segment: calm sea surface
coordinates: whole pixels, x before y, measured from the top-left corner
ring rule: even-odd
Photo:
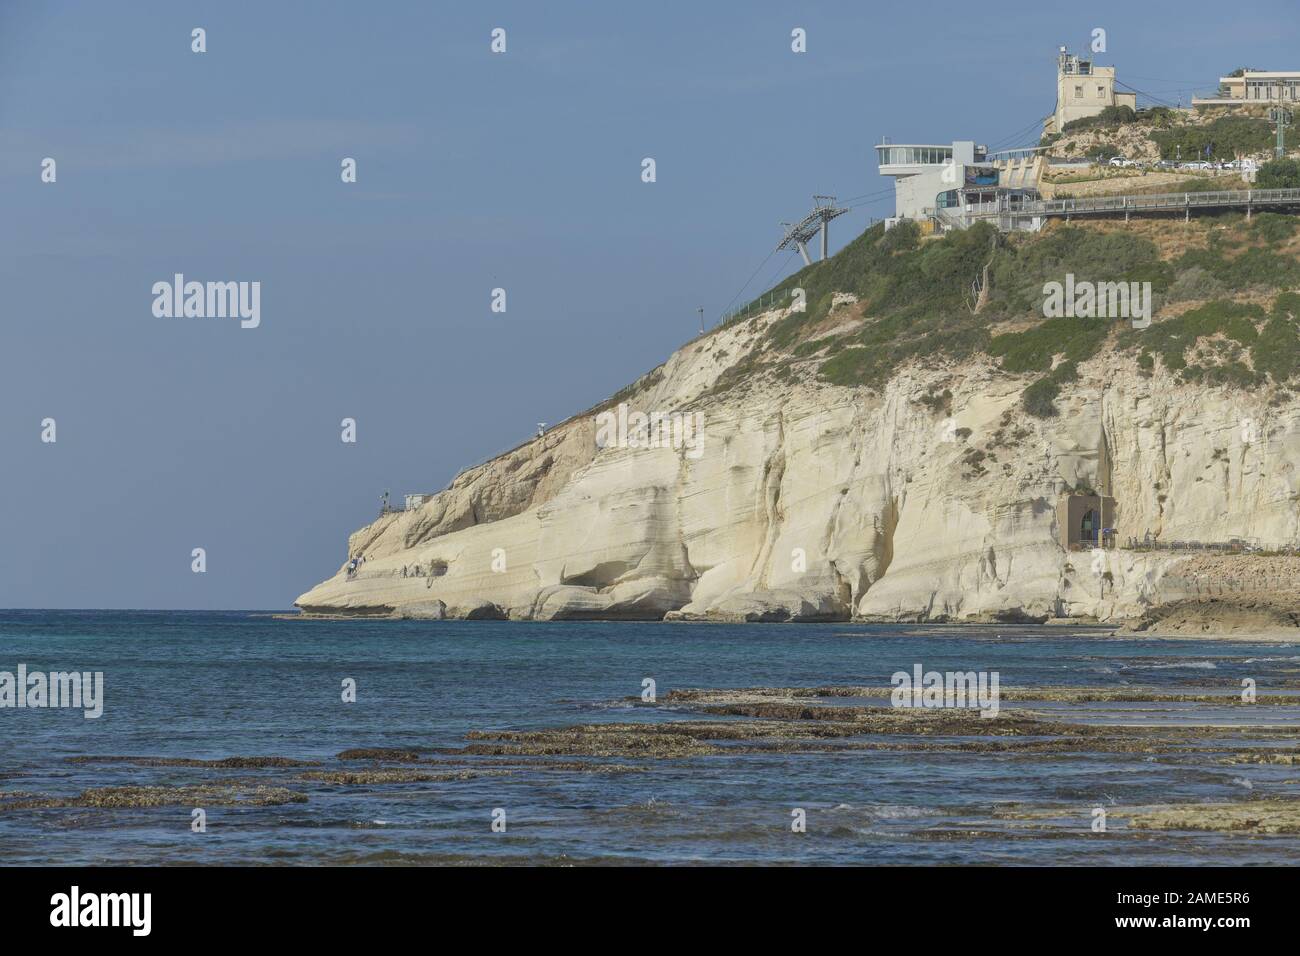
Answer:
[[[861,685],[888,687],[890,674],[922,664],[926,670],[998,671],[1002,687],[1142,687],[1188,692],[1207,688],[1234,695],[1248,676],[1264,694],[1300,689],[1300,650],[1294,644],[1115,640],[1099,632],[1064,628],[444,622],[284,622],[254,612],[0,612],[0,671],[103,671],[104,715],[92,721],[73,710],[0,709],[0,863],[299,864],[484,862],[829,863],[945,864],[1294,863],[1300,860],[1300,836],[1128,830],[1090,831],[1092,808],[1300,797],[1300,766],[1226,763],[1183,753],[844,751],[599,759],[597,763],[634,765],[640,772],[576,772],[531,765],[457,781],[341,784],[303,778],[303,768],[216,769],[68,759],[113,756],[213,759],[273,755],[341,767],[336,755],[352,747],[419,748],[464,768],[476,762],[456,753],[470,731],[554,728],[585,723],[713,719],[673,705],[641,706],[642,680],[653,677],[660,697],[672,689]],[[1296,734],[1257,741],[1249,724],[1300,727],[1300,707],[1161,703],[1003,704],[1004,714],[1022,708],[1077,723],[1240,725],[1240,746],[1295,747]],[[306,802],[207,808],[207,832],[191,832],[191,805],[4,807],[4,800],[76,797],[91,788],[221,786],[231,783],[291,789]],[[807,811],[807,833],[791,833],[791,809]],[[1003,812],[1018,805],[1039,814],[1032,824]],[[491,831],[493,809],[506,810],[506,833]],[[340,700],[345,678],[356,680],[357,702]]]

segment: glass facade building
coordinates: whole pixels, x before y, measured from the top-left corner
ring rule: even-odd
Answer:
[[[880,166],[891,165],[940,165],[953,160],[953,147],[947,146],[899,145],[900,146],[883,145],[877,147]]]

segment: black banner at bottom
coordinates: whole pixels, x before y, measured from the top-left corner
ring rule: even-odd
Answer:
[[[0,913],[7,942],[34,936],[176,941],[211,943],[242,940],[344,943],[426,928],[462,926],[534,939],[539,931],[641,933],[667,919],[701,921],[691,938],[714,933],[731,941],[772,931],[774,923],[823,929],[842,924],[861,932],[945,932],[958,925],[1011,935],[1049,930],[1054,938],[1073,939],[1172,932],[1228,942],[1241,932],[1289,927],[1291,872],[1279,869],[1154,868],[1078,869],[1024,868],[665,869],[465,868],[442,870],[402,868],[0,868]]]

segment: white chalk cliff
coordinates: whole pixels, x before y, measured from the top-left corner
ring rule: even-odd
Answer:
[[[1183,558],[1164,552],[1111,550],[1099,567],[1088,554],[1060,547],[1056,504],[1067,488],[1104,486],[1115,497],[1117,536],[1212,541],[1253,537],[1265,545],[1295,542],[1300,532],[1300,398],[1269,407],[1264,396],[1178,382],[1160,367],[1144,377],[1131,354],[1104,352],[1079,366],[1079,381],[1062,387],[1056,418],[1034,419],[1021,409],[1020,394],[1033,377],[1007,374],[986,358],[905,366],[878,392],[819,383],[816,358],[795,363],[784,377],[765,373],[713,392],[720,374],[764,344],[762,332],[783,313],[768,313],[692,341],[621,398],[640,412],[696,410],[703,414],[702,449],[597,447],[594,415],[579,416],[505,455],[468,471],[417,510],[386,515],[351,535],[347,552],[367,558],[354,577],[342,568],[295,601],[304,611],[426,617],[509,617],[514,619],[939,620],[1083,617],[1115,621],[1190,593]],[[950,413],[917,401],[944,388],[952,392]]]

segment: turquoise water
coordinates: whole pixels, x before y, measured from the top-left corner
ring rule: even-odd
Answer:
[[[212,759],[253,755],[315,760],[334,770],[338,752],[355,747],[428,748],[431,758],[476,763],[457,753],[470,730],[550,728],[579,723],[703,719],[679,706],[641,706],[642,679],[654,678],[660,697],[672,689],[857,685],[888,687],[892,672],[913,669],[999,671],[1002,687],[1097,686],[1238,692],[1242,677],[1254,678],[1261,694],[1300,689],[1300,650],[1294,644],[1115,640],[1098,631],[1053,628],[450,622],[283,622],[254,612],[0,612],[0,669],[104,671],[104,716],[92,721],[73,710],[0,709],[0,794],[67,797],[95,787],[180,786],[235,779],[291,789],[307,800],[278,806],[207,807],[207,833],[192,833],[189,805],[140,808],[0,808],[0,862],[11,863],[666,862],[771,863],[1280,864],[1300,860],[1300,837],[1089,828],[1091,808],[1182,802],[1225,802],[1300,795],[1300,766],[1225,765],[1206,754],[864,750],[725,754],[673,759],[599,759],[644,768],[637,773],[586,773],[517,766],[508,774],[435,782],[342,785],[301,779],[300,769],[215,769],[69,760],[120,755]],[[1159,703],[1003,704],[1004,714],[1023,706],[1060,720],[1107,724],[1297,724],[1298,707]],[[1295,747],[1295,734],[1262,738],[1244,725],[1233,744]],[[807,811],[807,833],[791,833],[791,808]],[[1031,823],[999,812],[1015,804],[1039,813]],[[356,680],[358,701],[341,702],[341,681]],[[506,810],[506,833],[491,832],[493,808]],[[913,737],[874,738],[903,746]]]

